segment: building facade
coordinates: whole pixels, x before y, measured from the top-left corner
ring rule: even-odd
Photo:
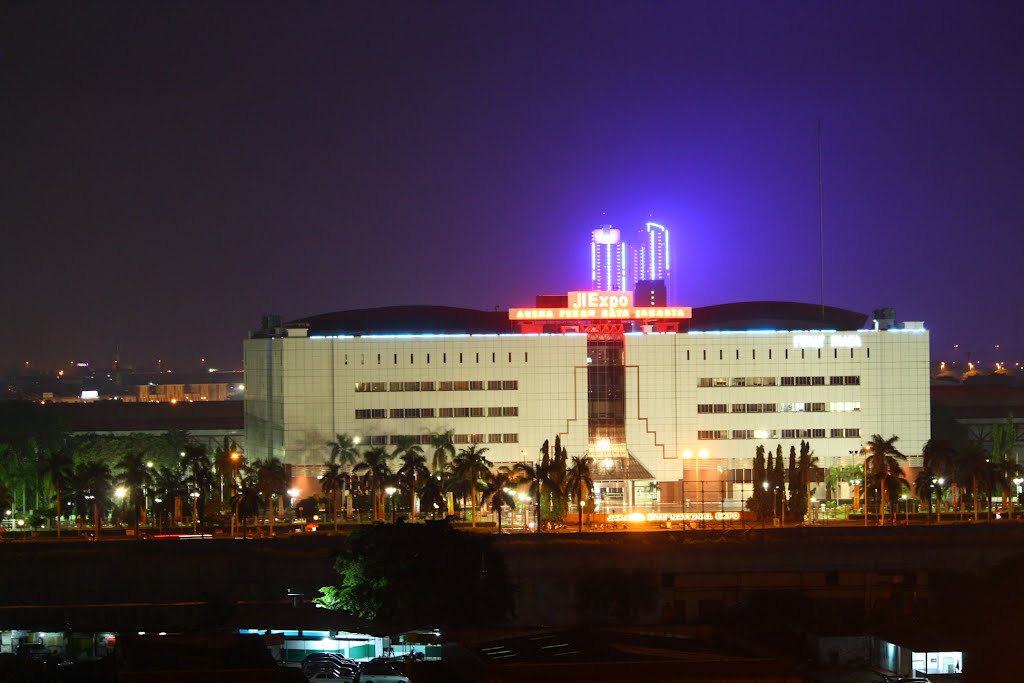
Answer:
[[[629,261],[628,246],[622,238],[621,231],[609,225],[602,225],[591,233],[591,285],[593,290],[610,290],[627,289],[633,285],[629,280]]]
[[[453,430],[458,448],[479,443],[496,466],[537,460],[541,444],[558,436],[571,454],[593,456],[592,473],[605,509],[626,509],[649,503],[683,507],[688,500],[737,510],[752,491],[751,462],[758,444],[772,451],[809,442],[822,467],[861,462],[860,448],[873,434],[896,435],[911,467],[917,466],[930,429],[928,333],[919,322],[892,329],[763,329],[768,317],[782,323],[800,322],[751,303],[739,313],[712,307],[691,310],[624,306],[599,309],[572,309],[572,292],[563,307],[512,309],[505,321],[459,326],[454,318],[432,327],[430,310],[417,310],[418,322],[405,315],[411,333],[386,333],[358,311],[312,318],[293,325],[255,332],[245,343],[247,455],[251,458],[278,457],[293,465],[297,474],[316,476],[328,455],[326,444],[341,432],[360,437],[362,445],[392,445],[402,436],[414,436],[427,446],[433,433]],[[377,309],[378,319],[388,319],[387,309]]]

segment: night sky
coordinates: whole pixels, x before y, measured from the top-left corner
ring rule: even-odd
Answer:
[[[933,358],[952,360],[954,343],[981,359],[1024,362],[1021,217],[1024,213],[1024,16],[1020,3],[868,2],[555,2],[291,2],[5,3],[0,10],[0,210],[3,279],[0,371],[29,361],[46,367],[81,359],[107,365],[118,345],[123,359],[147,365],[160,356],[167,366],[241,367],[241,341],[266,312],[293,318],[341,309],[423,303],[485,308],[531,305],[536,293],[585,289],[589,283],[589,231],[603,221],[626,227],[653,217],[673,230],[672,303],[696,306],[747,300],[819,301],[816,120],[823,120],[825,303],[861,311],[892,305],[901,320],[924,320],[933,333]]]

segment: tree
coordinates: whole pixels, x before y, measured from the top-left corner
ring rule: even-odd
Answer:
[[[752,484],[753,492],[746,504],[748,509],[755,513],[757,519],[763,522],[767,519],[770,506],[768,499],[768,494],[763,485],[768,479],[764,446],[759,444],[756,448],[752,466]]]
[[[153,511],[160,523],[166,518],[170,521],[174,510],[174,501],[182,499],[186,495],[188,486],[187,474],[183,465],[179,462],[173,462],[171,466],[157,467],[154,480]]]
[[[922,451],[924,468],[929,470],[932,474],[933,483],[937,485],[936,520],[941,522],[942,489],[946,481],[952,482],[954,461],[956,456],[956,451],[949,441],[941,439],[931,438],[925,445]]]
[[[237,490],[231,500],[235,516],[241,520],[243,528],[242,533],[244,538],[247,534],[247,523],[250,517],[257,517],[259,513],[260,496],[256,486],[256,479],[252,476],[242,477],[238,484]]]
[[[453,462],[453,478],[456,482],[464,484],[469,488],[471,505],[474,509],[471,519],[471,525],[475,527],[476,523],[476,516],[475,511],[481,503],[477,498],[478,486],[489,479],[492,463],[486,458],[487,448],[481,448],[476,444],[471,444],[468,448],[460,449]]]
[[[224,483],[226,476],[234,484],[242,463],[241,450],[235,441],[229,436],[225,435],[214,451],[213,463],[219,483],[219,492],[221,504],[227,500],[224,488]]]
[[[327,463],[327,470],[322,479],[322,487],[325,483],[328,488],[323,488],[326,494],[330,488],[333,503],[335,531],[338,527],[338,493],[340,489],[342,505],[344,508],[347,488],[351,481],[351,470],[359,459],[359,455],[356,440],[347,433],[337,434],[335,440],[326,444],[331,448],[330,457]]]
[[[927,505],[927,512],[930,518],[932,510],[932,500],[936,484],[934,474],[930,467],[924,465],[918,472],[914,480],[913,489],[916,496]]]
[[[1009,413],[1003,424],[993,426],[993,446],[990,459],[992,466],[992,475],[994,483],[999,487],[1001,496],[1004,503],[1009,499],[1009,518],[1013,519],[1016,485],[1013,480],[1020,477],[1024,469],[1017,463],[1015,452],[1017,434],[1013,414]]]
[[[335,564],[341,580],[340,585],[320,588],[322,596],[314,601],[322,607],[340,609],[365,619],[385,619],[400,629],[419,628],[456,629],[460,627],[490,625],[502,621],[512,613],[514,588],[508,580],[503,558],[493,548],[490,537],[456,532],[447,522],[429,522],[425,524],[375,525],[355,530],[349,537]],[[426,576],[431,577],[429,587],[423,583]]]
[[[566,492],[574,497],[576,501],[579,515],[579,529],[582,533],[582,523],[585,506],[592,496],[594,485],[591,475],[590,467],[593,461],[589,456],[572,456],[572,464],[566,471]]]
[[[365,486],[369,488],[372,493],[372,512],[374,520],[382,518],[384,506],[381,497],[383,488],[392,477],[393,473],[388,463],[392,456],[383,446],[375,446],[364,451],[361,462],[357,463],[353,469],[353,473],[362,477]]]
[[[416,495],[419,481],[431,478],[431,473],[426,464],[426,459],[423,453],[423,449],[416,443],[411,441],[407,443],[401,443],[397,449],[402,465],[396,473],[401,487],[410,496],[410,518],[414,518],[416,511]]]
[[[205,510],[205,503],[208,493],[213,490],[215,480],[213,473],[212,464],[208,456],[206,446],[193,443],[186,446],[184,450],[183,463],[188,473],[191,486],[189,493],[191,499],[193,526],[195,531],[200,520],[200,510]]]
[[[422,509],[430,509],[433,519],[436,519],[437,511],[447,512],[447,501],[439,476],[428,476],[424,480],[420,490],[420,500]]]
[[[73,459],[69,439],[63,438],[52,448],[45,450],[40,461],[41,474],[48,477],[55,491],[56,497],[56,518],[58,539],[61,537],[61,521],[65,511],[63,506],[62,491],[73,473]]]
[[[795,457],[795,449],[791,449],[791,465],[789,485],[790,489],[790,499],[789,513],[798,524],[810,512],[810,486],[812,473],[816,471],[818,461],[810,447],[809,442],[801,441],[800,445],[799,458]]]
[[[523,462],[515,464],[514,469],[519,481],[528,485],[529,495],[536,505],[536,528],[538,532],[542,530],[542,504],[545,487],[550,491],[556,486],[550,475],[550,461],[546,466],[543,461],[535,465],[530,463]]]
[[[454,443],[454,430],[447,430],[443,432],[431,434],[432,460],[432,471],[435,476],[440,476],[442,488],[444,487],[444,475],[447,469],[449,461],[454,459],[456,455],[456,449]]]
[[[954,478],[959,486],[965,486],[969,481],[971,485],[973,517],[976,522],[979,518],[979,496],[981,485],[990,486],[992,472],[988,454],[980,444],[972,442],[959,450],[954,465]]]
[[[253,463],[253,469],[255,473],[255,489],[262,495],[267,511],[270,536],[274,535],[275,508],[274,501],[276,496],[286,496],[290,478],[287,469],[282,461],[272,456],[265,460],[258,460]]]
[[[878,486],[880,493],[879,509],[880,515],[880,524],[885,526],[886,507],[889,497],[890,489],[893,482],[905,482],[903,471],[898,462],[906,457],[894,446],[899,437],[894,435],[887,439],[875,433],[865,448],[869,453],[865,461],[866,473],[874,479]]]
[[[116,466],[119,471],[118,483],[126,488],[133,514],[133,522],[135,538],[139,539],[140,510],[145,506],[146,489],[151,489],[154,483],[153,474],[142,453],[131,453],[121,457]]]
[[[88,462],[77,465],[72,476],[74,486],[79,496],[79,501],[83,509],[90,506],[92,510],[96,537],[99,538],[101,525],[101,512],[105,512],[111,505],[112,474],[110,468],[106,463],[96,462]]]
[[[483,503],[497,518],[497,528],[499,535],[502,530],[503,509],[506,505],[514,510],[516,506],[514,495],[508,492],[512,486],[516,486],[516,481],[510,472],[500,471],[489,479],[487,486],[483,494]]]

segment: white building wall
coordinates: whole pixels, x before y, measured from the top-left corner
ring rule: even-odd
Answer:
[[[364,436],[421,435],[452,429],[458,434],[478,434],[495,464],[537,459],[540,443],[559,434],[572,456],[588,452],[586,335],[506,335],[426,335],[253,339],[245,342],[247,451],[250,458],[279,457],[292,464],[322,465],[330,451],[325,444],[340,433]],[[860,348],[831,348],[827,332],[821,348],[796,348],[796,332],[745,332],[625,335],[627,448],[657,480],[670,481],[691,477],[695,462],[681,458],[682,451],[707,449],[711,457],[699,467],[749,468],[757,445],[790,447],[809,440],[822,466],[850,463],[871,434],[898,435],[909,466],[919,466],[921,449],[929,436],[928,333],[922,329],[842,333],[860,338]],[[732,404],[813,403],[860,403],[858,411],[736,413]],[[435,382],[435,391],[356,392],[357,383]],[[483,382],[484,391],[438,391],[441,381]],[[434,418],[391,418],[391,409],[434,408]],[[440,408],[483,408],[485,417],[439,417]],[[824,377],[825,385],[783,386],[782,377]],[[825,429],[825,437],[783,437],[783,429]],[[734,386],[739,377],[772,377],[775,386]],[[734,438],[733,430],[776,430],[776,435],[762,438]],[[519,416],[486,417],[490,407],[517,407]],[[516,390],[487,390],[489,381],[516,381]],[[356,410],[385,410],[385,418],[356,419]],[[725,413],[698,413],[699,404],[726,404]],[[516,434],[515,443],[488,443],[490,434]],[[832,385],[830,377],[859,376],[860,384]],[[724,378],[726,386],[700,387],[701,378]],[[858,436],[832,437],[832,429],[856,429]],[[725,431],[727,438],[699,438],[701,431]]]

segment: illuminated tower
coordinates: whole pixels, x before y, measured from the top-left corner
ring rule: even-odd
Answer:
[[[591,255],[592,289],[606,291],[628,291],[632,284],[629,280],[628,275],[627,244],[622,241],[620,230],[614,228],[610,225],[602,225],[592,232]]]
[[[633,271],[632,276],[633,282],[667,280],[670,268],[669,251],[669,231],[662,225],[648,221],[644,228],[638,231],[637,238],[638,245],[633,249],[632,258]]]

